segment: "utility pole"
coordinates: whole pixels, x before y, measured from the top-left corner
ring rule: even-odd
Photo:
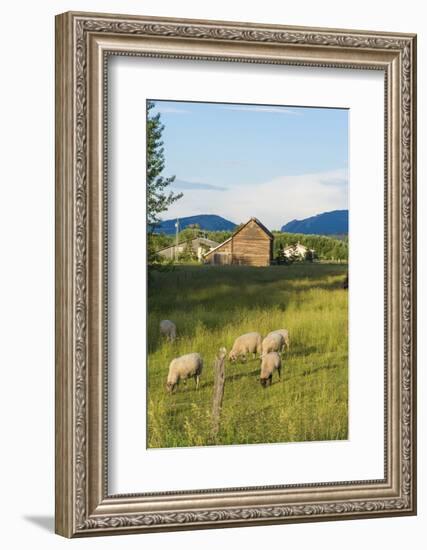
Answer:
[[[176,232],[175,245],[175,261],[179,260],[178,259],[178,243],[179,225],[179,219],[177,218],[175,225]]]

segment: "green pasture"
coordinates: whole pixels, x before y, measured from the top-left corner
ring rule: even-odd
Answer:
[[[291,265],[260,268],[237,266],[178,266],[169,271],[151,273],[148,304],[148,374],[147,396],[148,448],[193,446],[331,440],[347,439],[348,431],[348,292],[341,287],[347,271],[347,264],[296,263]],[[211,418],[213,383],[213,363],[220,346],[230,350],[235,338],[243,333],[257,331],[264,336],[273,329],[288,328],[290,335],[291,349],[283,354],[282,381],[275,377],[271,386],[264,389],[259,382],[260,359],[251,359],[243,363],[226,363],[226,382],[219,434],[213,439],[211,432]],[[175,394],[167,394],[165,387],[169,364],[173,358],[191,352],[199,352],[205,361],[198,392],[193,379],[180,384]],[[177,324],[178,338],[174,343],[167,342],[159,336],[159,321],[168,318]]]

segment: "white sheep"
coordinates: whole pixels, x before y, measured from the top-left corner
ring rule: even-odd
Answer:
[[[284,339],[282,334],[275,332],[266,336],[262,342],[262,356],[270,352],[280,352],[284,345]]]
[[[271,385],[274,371],[278,370],[279,380],[281,379],[281,367],[282,367],[280,355],[275,351],[263,355],[261,363],[260,382],[263,387],[266,387],[267,385]]]
[[[160,323],[160,334],[165,337],[168,341],[173,342],[176,338],[176,336],[177,332],[175,323],[169,320],[162,320]]]
[[[169,392],[173,391],[179,383],[180,379],[186,381],[186,379],[194,377],[196,384],[196,389],[198,389],[200,376],[203,368],[203,361],[199,353],[190,353],[174,359],[170,362],[166,387]]]
[[[268,336],[275,333],[281,334],[283,337],[284,341],[281,352],[282,351],[284,351],[285,347],[289,350],[290,344],[289,331],[286,329],[279,329],[269,333]]]
[[[236,361],[238,357],[242,357],[246,358],[246,353],[252,353],[255,358],[255,353],[261,354],[261,350],[262,338],[260,334],[256,332],[250,332],[252,333],[247,333],[240,336],[235,339],[233,346],[229,354],[229,360]]]

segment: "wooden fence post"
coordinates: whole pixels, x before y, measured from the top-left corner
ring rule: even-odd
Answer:
[[[212,430],[213,439],[217,437],[219,431],[220,417],[224,393],[225,377],[225,364],[226,350],[223,346],[219,351],[214,364],[214,387],[213,391]]]

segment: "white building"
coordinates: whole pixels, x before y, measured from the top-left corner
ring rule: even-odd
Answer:
[[[290,245],[283,249],[283,256],[287,258],[292,258],[298,257],[304,260],[310,252],[314,256],[314,250],[310,249],[298,242],[296,244]]]
[[[178,243],[178,245],[174,244],[157,251],[158,255],[171,260],[177,259],[180,255],[186,253],[189,249],[201,262],[203,254],[218,246],[220,244],[204,237],[196,237],[196,238]]]

